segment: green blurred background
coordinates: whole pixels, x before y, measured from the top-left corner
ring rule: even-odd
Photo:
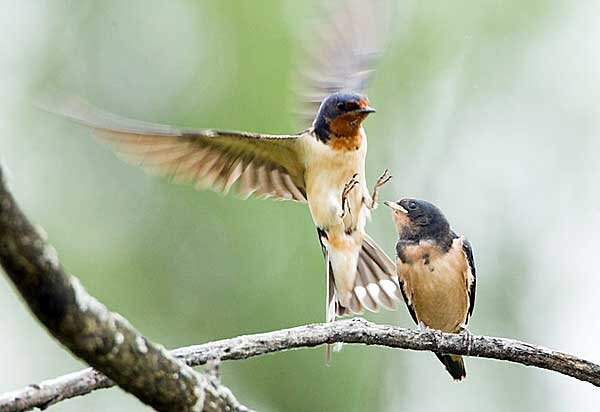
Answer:
[[[240,199],[168,184],[118,160],[107,147],[97,144],[86,129],[31,108],[32,98],[48,86],[79,94],[112,111],[140,119],[181,125],[287,133],[295,130],[290,90],[300,51],[299,46],[322,9],[319,1],[148,1],[0,0],[0,160],[7,169],[13,191],[32,219],[44,227],[67,269],[79,277],[90,293],[127,318],[148,337],[171,348],[244,334],[321,321],[324,316],[324,265],[307,207],[290,203]],[[396,179],[381,192],[384,199],[410,195],[430,199],[444,210],[457,231],[472,239],[478,270],[477,302],[470,329],[475,333],[512,337],[546,345],[600,361],[598,303],[600,281],[593,260],[600,245],[599,179],[600,121],[600,31],[597,21],[600,2],[463,0],[449,1],[395,1],[389,44],[368,93],[378,112],[365,123],[369,136],[368,176],[371,182],[388,166]],[[323,348],[307,349],[222,364],[222,379],[243,403],[262,411],[530,411],[597,410],[600,394],[593,386],[550,372],[487,360],[467,359],[468,380],[456,385],[432,354],[347,345],[330,368],[324,366]],[[5,278],[0,276],[0,393],[72,371],[84,366],[64,350],[35,322]],[[56,411],[135,411],[148,409],[120,391],[112,388],[51,407]],[[386,209],[377,210],[368,230],[391,255],[396,236]],[[367,314],[370,320],[413,327],[404,307],[394,313]]]

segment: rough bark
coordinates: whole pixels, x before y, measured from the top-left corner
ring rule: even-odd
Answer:
[[[308,325],[271,332],[242,336],[174,350],[172,354],[191,366],[203,365],[214,360],[240,360],[271,353],[304,347],[311,347],[338,342],[383,346],[393,348],[466,355],[508,361],[554,371],[600,387],[600,365],[576,357],[565,353],[511,339],[484,336],[448,334],[432,330],[424,331],[374,324],[358,318],[331,323]],[[41,405],[54,396],[65,398],[84,395],[96,389],[111,387],[111,382],[92,369],[87,369],[82,371],[28,387],[0,397],[0,410],[15,397],[26,398],[30,407]]]
[[[119,386],[158,411],[244,410],[227,389],[205,376],[198,374],[159,345],[152,343],[139,333],[122,317],[112,312],[86,292],[77,279],[64,271],[53,248],[27,219],[18,206],[8,189],[0,167],[0,264],[33,313],[54,337],[74,354],[107,376]],[[0,401],[0,412],[30,409],[29,394],[13,397],[13,402]],[[69,396],[69,393],[55,392],[42,403],[33,406],[43,407]],[[87,380],[77,385],[89,385],[98,384],[100,376],[88,375]],[[35,386],[29,389],[36,391]]]
[[[195,373],[190,367],[204,364],[212,360],[237,360],[302,347],[310,347],[338,342],[385,346],[395,348],[482,357],[514,362],[558,372],[600,386],[600,365],[561,352],[519,341],[495,337],[447,334],[432,330],[422,331],[373,324],[361,319],[346,320],[333,323],[309,325],[271,332],[244,336],[178,349],[170,353],[143,337],[123,318],[113,313],[87,293],[75,278],[65,273],[59,262],[56,252],[27,220],[8,191],[0,170],[0,264],[13,282],[34,314],[50,332],[71,351],[96,369],[87,369],[9,393],[0,396],[0,412],[21,411],[46,407],[62,400],[86,394],[96,389],[111,387],[116,384],[158,410],[181,411],[248,411],[246,407],[240,405],[229,390],[212,377]]]

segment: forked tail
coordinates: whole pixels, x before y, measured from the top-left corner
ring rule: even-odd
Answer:
[[[339,316],[358,314],[362,314],[365,308],[370,311],[377,312],[383,307],[388,310],[396,310],[396,301],[401,301],[401,293],[395,265],[380,247],[366,234],[362,243],[359,253],[354,285],[349,302],[344,307],[337,296],[334,271],[326,245],[327,233],[321,229],[317,229],[318,234],[326,262],[326,282],[327,286],[326,303],[326,322],[332,322]],[[326,348],[326,358],[328,366],[331,361],[332,345],[328,344]]]

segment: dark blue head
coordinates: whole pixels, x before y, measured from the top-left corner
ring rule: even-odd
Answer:
[[[315,133],[319,139],[325,143],[331,138],[353,136],[358,133],[363,122],[369,114],[376,111],[369,106],[368,98],[356,93],[345,93],[341,92],[332,94],[325,98],[322,102],[318,111],[314,124]]]
[[[396,202],[383,202],[392,209],[392,216],[397,228],[401,240],[417,241],[424,240],[445,241],[451,234],[449,223],[439,208],[429,202],[422,200],[406,198]]]

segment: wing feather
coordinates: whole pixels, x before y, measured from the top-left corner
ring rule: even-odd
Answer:
[[[179,128],[124,118],[98,108],[79,98],[60,95],[47,100],[52,104],[42,104],[44,109],[64,116],[94,129],[99,137],[113,146],[120,157],[153,173],[167,177],[176,182],[190,182],[200,189],[208,188],[226,194],[235,187],[235,191],[246,196],[254,194],[260,197],[268,197],[306,202],[306,195],[304,177],[304,170],[299,141],[307,134],[285,135],[270,135],[245,132]]]
[[[476,271],[472,247],[469,241],[465,238],[463,238],[463,251],[467,260],[470,274],[468,274],[467,281],[469,300],[469,306],[468,311],[467,322],[470,316],[472,316],[475,304],[476,286]]]

